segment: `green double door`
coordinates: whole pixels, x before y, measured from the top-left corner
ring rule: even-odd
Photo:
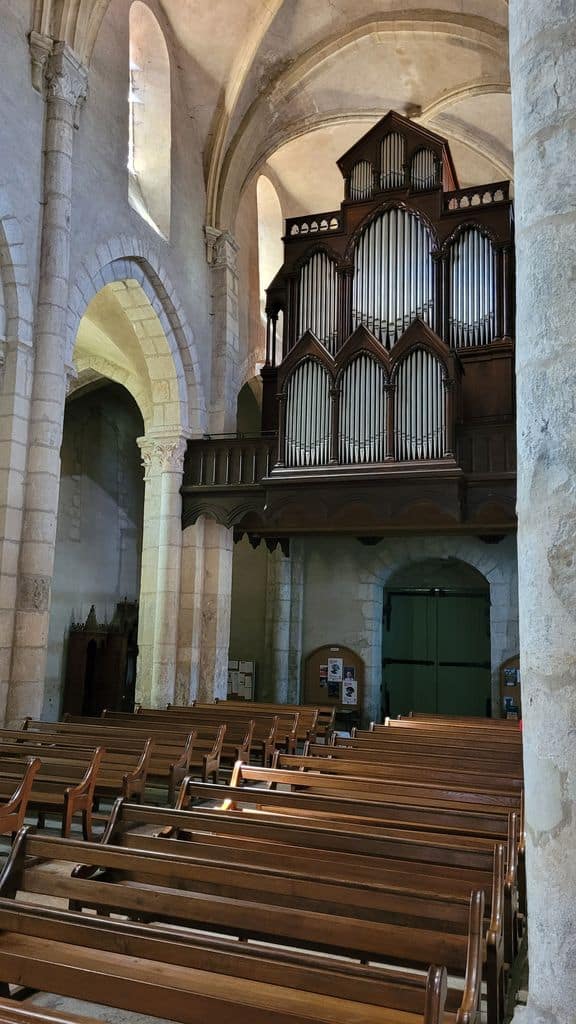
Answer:
[[[488,592],[444,589],[412,590],[398,589],[385,594],[383,640],[383,691],[385,712],[394,717],[412,711],[443,714],[484,716],[489,713],[490,687],[490,608]]]

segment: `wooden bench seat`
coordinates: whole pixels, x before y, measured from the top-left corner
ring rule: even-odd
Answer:
[[[465,759],[486,759],[516,766],[522,766],[522,749],[511,749],[496,742],[489,746],[483,745],[467,740],[460,742],[453,736],[443,739],[436,736],[416,736],[403,734],[394,730],[385,730],[381,732],[366,730],[353,730],[352,738],[334,736],[335,745],[350,745],[350,738],[355,747],[381,750],[390,749],[402,750],[409,756],[424,754],[444,754]]]
[[[28,810],[33,809],[38,815],[38,825],[43,825],[47,812],[57,813],[61,819],[61,836],[69,835],[73,818],[79,812],[82,816],[82,828],[85,839],[92,838],[92,816],[95,788],[101,761],[104,753],[103,748],[97,748],[87,755],[81,768],[70,766],[66,759],[58,757],[57,753],[43,755],[34,777],[28,797]],[[26,750],[22,750],[21,758],[6,759],[0,767],[0,800],[11,796],[23,773],[23,763],[27,762]]]
[[[8,730],[0,729],[0,774],[9,774],[11,769],[25,754],[45,760],[57,757],[59,761],[65,762],[71,782],[77,783],[83,776],[95,749],[95,743],[87,743],[81,747],[70,747],[65,741],[61,742],[56,733],[46,733],[35,737],[23,729],[16,740],[12,739]],[[134,752],[120,752],[103,749],[94,792],[96,798],[103,797],[115,799],[119,795],[134,800],[143,800],[148,769],[154,741],[147,739],[140,742]]]
[[[425,968],[432,952],[440,954],[449,971],[464,978],[464,991],[453,988],[450,993],[451,1004],[470,1006],[470,1020],[476,1020],[479,1006],[481,968],[485,950],[482,934],[483,893],[475,890],[467,900],[437,899],[415,893],[371,892],[371,898],[379,904],[370,911],[354,902],[360,891],[347,886],[332,887],[332,894],[306,901],[301,890],[290,893],[290,885],[277,876],[276,888],[283,886],[284,896],[256,890],[257,874],[242,888],[237,871],[233,878],[229,868],[215,884],[226,896],[198,891],[198,866],[174,857],[171,849],[165,856],[34,836],[22,829],[0,884],[0,894],[14,896],[19,892],[56,896],[72,902],[97,905],[103,913],[120,913],[141,919],[167,922],[194,930],[211,931],[292,948],[319,951],[364,961],[401,964],[415,970]],[[80,857],[95,877],[71,878],[30,866],[30,859],[46,857],[71,863]],[[135,884],[105,881],[107,872],[132,874]],[[290,963],[294,955],[290,950],[275,951],[276,964]],[[0,927],[4,927],[5,900],[0,898]],[[0,978],[2,973],[3,949],[0,934]],[[186,962],[192,966],[193,954],[191,949]],[[344,991],[350,994],[350,974]],[[372,968],[372,977],[378,978],[377,968]],[[177,884],[186,878],[188,885]]]
[[[201,715],[196,718],[178,717],[170,718],[166,715],[142,714],[127,716],[123,713],[109,713],[101,719],[91,719],[105,727],[109,724],[111,728],[149,733],[156,737],[164,735],[181,735],[191,729],[198,735],[206,734],[217,735],[220,728],[224,725],[226,734],[221,751],[221,757],[225,750],[230,763],[235,748],[245,748],[247,734],[251,730],[249,754],[249,760],[256,758],[265,766],[269,766],[277,749],[294,751],[296,747],[293,733],[295,721],[292,715],[286,719],[275,716],[263,716],[252,720],[238,717],[231,722],[222,721],[222,717],[213,712],[209,715]],[[228,729],[230,733],[230,740],[227,748]]]
[[[337,737],[331,744],[308,743],[303,752],[312,756],[340,758],[344,760],[351,759],[368,763],[395,766],[413,766],[421,770],[436,769],[447,771],[456,770],[460,773],[478,773],[522,779],[523,769],[521,764],[515,764],[477,757],[461,757],[459,753],[426,751],[416,753],[407,751],[402,747],[397,748],[389,745],[367,746],[349,737]]]
[[[469,764],[462,768],[452,762],[421,765],[418,759],[399,758],[389,762],[385,756],[357,757],[357,752],[350,748],[318,744],[310,744],[303,755],[277,755],[273,767],[291,767],[304,770],[314,769],[339,775],[362,775],[399,781],[425,778],[426,782],[445,785],[456,781],[469,783],[473,786],[481,784],[483,788],[497,791],[505,789],[521,794],[523,790],[523,779],[520,773],[509,774],[503,771],[486,770],[480,762],[474,762],[473,769]]]
[[[105,745],[108,751],[137,753],[148,734],[129,729],[113,731],[105,726],[100,718],[87,720],[80,718],[78,720],[53,723],[27,720],[23,731],[38,732],[55,736],[58,743],[63,743],[70,748],[89,745]],[[174,795],[185,777],[193,773],[193,767],[190,763],[196,737],[194,731],[173,734],[148,730],[154,742],[148,769],[147,785],[168,791],[168,802],[173,802]],[[18,731],[15,735],[22,737],[22,731]]]
[[[35,1004],[30,1000],[22,1002],[11,999],[0,997],[0,1023],[5,1024],[96,1024],[96,1019],[70,1012],[65,1013]]]
[[[196,886],[214,886],[218,871],[223,879],[217,891],[224,895],[235,884],[236,872],[242,871],[246,888],[253,887],[268,899],[287,891],[293,901],[301,885],[309,900],[318,906],[324,889],[335,893],[335,886],[344,886],[351,890],[351,902],[369,916],[377,911],[379,891],[426,894],[432,899],[453,899],[468,900],[471,888],[482,888],[485,897],[487,958],[487,979],[491,1007],[499,1001],[500,1016],[505,987],[505,961],[512,964],[514,956],[513,917],[506,913],[505,874],[505,857],[503,844],[494,844],[486,853],[484,870],[472,870],[445,863],[430,864],[426,859],[426,851],[421,848],[419,858],[402,859],[400,843],[395,850],[395,856],[361,857],[354,854],[335,854],[329,842],[321,849],[310,851],[292,844],[289,830],[284,833],[282,844],[272,842],[266,831],[260,832],[265,841],[256,843],[237,834],[218,844],[194,829],[194,821],[190,822],[191,833],[181,821],[177,829],[167,825],[161,811],[155,822],[156,837],[129,831],[120,800],[103,842],[133,850],[136,865],[139,850],[166,854],[171,837],[176,839],[172,861],[184,857]]]

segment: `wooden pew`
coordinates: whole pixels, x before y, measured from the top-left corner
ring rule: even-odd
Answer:
[[[338,738],[334,744],[306,744],[304,751],[305,755],[342,760],[352,760],[369,764],[386,765],[392,768],[416,768],[423,772],[433,771],[456,772],[460,774],[480,774],[496,778],[522,780],[523,776],[522,766],[478,757],[462,758],[457,754],[437,752],[414,753],[405,751],[403,747],[377,746],[368,746],[360,745],[350,738]]]
[[[333,739],[334,745],[350,745],[350,739],[358,748],[403,750],[407,754],[450,754],[455,757],[491,760],[518,767],[522,765],[522,749],[511,748],[498,742],[497,738],[489,743],[481,742],[477,739],[465,737],[459,737],[454,733],[447,737],[430,734],[415,734],[392,729],[380,730],[353,730],[353,735],[349,738],[335,735]]]
[[[48,732],[73,737],[77,740],[91,736],[115,751],[137,749],[148,737],[154,742],[147,780],[168,787],[168,798],[170,803],[183,778],[196,770],[205,781],[218,778],[222,750],[226,729],[224,725],[214,726],[208,735],[198,738],[196,731],[187,726],[180,727],[156,726],[152,723],[129,724],[100,718],[79,718],[51,724],[35,721],[27,721],[25,728],[31,732]]]
[[[20,764],[20,779],[8,794],[2,786],[0,790],[0,834],[4,835],[16,833],[23,825],[33,784],[41,765],[40,759],[36,757],[28,757],[25,762]]]
[[[76,782],[83,777],[87,763],[91,758],[96,744],[91,742],[81,746],[71,747],[55,733],[35,734],[31,732],[0,729],[0,774],[9,773],[16,763],[24,754],[43,759],[56,757],[67,764],[71,780]],[[154,743],[152,739],[141,740],[135,752],[122,752],[103,750],[94,792],[96,800],[100,798],[114,799],[120,794],[131,800],[143,800],[148,768]]]
[[[24,730],[14,730],[10,733],[15,741],[23,740],[22,732],[30,732],[32,738],[39,733],[70,749],[89,746],[105,745],[108,752],[137,754],[148,735],[139,731],[127,730],[112,730],[103,725],[101,718],[91,719],[78,718],[78,720],[55,723],[50,723],[29,719],[25,721]],[[192,774],[195,766],[191,763],[196,735],[192,730],[183,734],[159,733],[149,729],[153,743],[146,780],[147,785],[167,792],[168,803],[172,803],[184,778]]]
[[[295,749],[292,735],[296,719],[291,715],[281,721],[277,716],[263,716],[248,720],[239,716],[230,722],[216,711],[209,714],[202,713],[195,716],[179,716],[169,717],[167,713],[149,713],[144,711],[140,714],[128,715],[124,713],[109,712],[101,719],[93,720],[112,727],[127,730],[138,730],[149,732],[155,736],[179,734],[192,729],[201,736],[218,734],[218,730],[224,725],[226,730],[226,740],[230,734],[229,745],[222,745],[221,754],[225,753],[228,760],[232,759],[234,748],[246,747],[246,738],[250,732],[249,761],[255,757],[260,759],[263,765],[270,765],[274,753],[278,747],[285,749]]]
[[[79,1015],[74,1012],[65,1013],[35,1004],[29,1001],[21,1002],[11,999],[0,997],[0,1023],[5,1024],[96,1024],[96,1019]]]
[[[57,750],[50,754],[44,754],[33,780],[28,799],[28,811],[32,808],[38,815],[38,826],[44,826],[46,813],[55,812],[61,816],[61,836],[69,835],[73,818],[79,812],[82,816],[83,837],[87,840],[92,837],[92,817],[95,788],[101,761],[104,753],[103,748],[97,748],[84,761],[82,767],[71,766],[65,758],[59,758]],[[22,777],[23,763],[27,760],[25,749],[20,759],[12,758],[5,768],[0,768],[0,800],[11,796],[15,786]]]
[[[28,941],[6,946],[6,931],[15,931],[15,921],[7,922],[9,897],[26,892],[38,897],[57,895],[72,902],[95,902],[104,913],[121,913],[161,923],[152,930],[159,945],[184,939],[181,928],[186,927],[185,952],[189,975],[194,975],[200,952],[203,964],[224,974],[231,944],[222,939],[210,940],[195,934],[195,929],[244,938],[248,943],[231,945],[237,994],[243,956],[249,963],[250,978],[273,977],[282,988],[297,978],[301,1002],[292,1004],[297,1021],[309,1019],[299,1013],[316,1003],[304,1001],[306,967],[314,967],[317,988],[323,993],[325,1022],[403,1020],[402,1016],[359,1015],[347,1006],[348,1017],[329,1015],[337,1008],[326,1004],[337,994],[356,997],[360,979],[373,982],[371,998],[376,1005],[379,979],[394,977],[400,985],[402,976],[378,968],[351,964],[331,959],[344,956],[371,963],[400,963],[412,970],[425,968],[430,952],[440,953],[450,971],[464,977],[464,991],[451,987],[450,1000],[462,1020],[478,1021],[481,967],[485,949],[482,934],[483,893],[475,890],[467,901],[437,901],[414,894],[380,893],[378,913],[354,908],[354,890],[341,886],[332,896],[309,903],[322,909],[305,909],[303,897],[292,896],[293,905],[270,901],[272,895],[242,890],[245,898],[197,892],[193,866],[174,859],[173,851],[163,856],[30,835],[22,829],[0,882],[0,965],[0,978],[5,979],[6,959],[15,958],[20,979],[26,971],[22,963],[31,935],[37,935],[39,919],[45,919],[47,909],[26,903],[20,930]],[[80,857],[89,869],[100,869],[93,878],[68,877],[33,866],[32,858],[58,860],[74,864]],[[109,872],[138,872],[149,881],[144,887],[100,880]],[[74,911],[68,912],[93,938],[95,925],[111,927],[110,921],[95,921]],[[129,937],[135,927],[121,922],[122,952],[136,955]],[[52,966],[51,982],[63,954],[51,947],[42,951]],[[58,940],[70,942],[65,914],[59,912]],[[180,926],[176,936],[160,929],[162,920]],[[282,1005],[282,992],[268,993],[268,1005]],[[90,968],[98,975],[98,957],[91,942]],[[68,966],[73,972],[76,958],[68,943]],[[259,945],[262,941],[289,948],[268,949]],[[148,936],[153,933],[140,923],[136,933]],[[148,965],[149,979],[164,975]],[[313,956],[306,950],[330,954],[329,958]],[[229,983],[220,977],[219,991],[226,990]],[[409,924],[403,919],[405,908],[411,913]],[[186,878],[191,888],[176,884]],[[403,983],[410,988],[412,975]],[[218,950],[219,960],[209,954]],[[229,880],[226,891],[235,889]]]
[[[269,711],[253,710],[250,705],[250,715],[254,723],[253,751],[262,754],[262,745],[265,740],[268,744],[267,752],[268,760],[263,759],[263,763],[269,763],[269,757],[277,748],[287,752],[295,752],[299,742],[303,742],[308,735],[314,735],[308,726],[314,723],[317,712],[302,717],[300,711],[287,711],[280,707],[273,713]],[[173,708],[160,711],[153,709],[140,708],[137,716],[161,723],[171,724],[175,722],[193,724],[196,728],[201,723],[212,725],[223,722],[229,727],[235,724],[246,722],[246,704],[230,705],[223,702],[218,704],[194,705],[183,710]],[[117,713],[112,713],[112,717],[117,717]],[[301,717],[305,724],[301,726]]]
[[[224,872],[225,883],[239,869],[248,874],[256,872],[258,881],[251,883],[262,893],[281,876],[288,879],[288,890],[293,896],[298,882],[306,882],[311,899],[318,899],[322,883],[348,885],[354,892],[353,899],[370,913],[377,901],[369,896],[362,905],[363,892],[387,890],[397,893],[425,892],[436,898],[458,898],[467,901],[471,888],[482,888],[485,897],[487,940],[487,978],[490,1004],[502,1006],[505,984],[504,977],[505,951],[510,964],[513,959],[512,931],[506,940],[504,849],[503,844],[493,844],[486,850],[484,869],[470,869],[462,856],[460,866],[444,861],[428,862],[426,845],[411,843],[411,858],[402,859],[402,848],[407,849],[408,843],[392,845],[394,856],[375,856],[335,853],[330,841],[312,851],[291,841],[300,830],[297,824],[285,829],[281,844],[269,835],[265,821],[259,818],[261,843],[237,833],[226,838],[225,823],[214,824],[214,818],[200,824],[192,812],[170,812],[168,819],[160,810],[154,818],[147,812],[145,819],[149,830],[152,821],[156,837],[129,830],[141,827],[136,808],[119,800],[103,841],[136,851],[167,852],[172,836],[173,858],[184,856],[189,867],[193,865],[195,884],[202,884],[203,867],[209,865],[208,881],[214,881],[214,868]],[[219,842],[214,842],[215,827],[224,829]]]
[[[217,698],[214,703],[238,704],[254,708],[258,710],[266,710],[274,713],[283,709],[301,713],[305,708],[317,711],[315,730],[316,737],[328,738],[334,730],[335,725],[336,705],[316,705],[282,704],[269,702],[253,701],[245,702],[242,697],[229,697],[225,701],[221,701]]]

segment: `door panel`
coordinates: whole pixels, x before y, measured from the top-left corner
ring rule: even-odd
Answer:
[[[383,677],[390,715],[406,714],[410,711],[455,714],[486,715],[486,701],[490,695],[489,594],[439,590],[390,592],[385,603],[386,615],[383,634]]]

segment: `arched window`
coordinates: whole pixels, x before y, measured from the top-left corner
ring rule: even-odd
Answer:
[[[389,349],[417,317],[431,323],[433,307],[433,266],[431,256],[432,240],[428,229],[416,216],[401,208],[391,208],[370,222],[361,235],[356,246],[352,312],[354,329],[362,323]]]
[[[257,182],[258,244],[260,303],[262,317],[265,321],[266,290],[283,264],[284,258],[284,248],[282,240],[284,229],[284,224],[281,205],[275,187],[266,175],[260,175]]]
[[[129,23],[130,33],[129,143],[128,162],[130,205],[160,234],[167,239],[170,234],[171,194],[171,92],[169,55],[163,33],[153,13],[142,0],[134,0],[130,9]]]
[[[495,337],[496,256],[491,241],[476,228],[467,228],[457,236],[450,249],[450,342],[455,347],[464,347],[487,344]]]
[[[342,375],[341,386],[339,432],[340,451],[338,455],[342,464],[354,464],[384,461],[386,451],[387,395],[385,388],[386,376],[384,369],[376,360],[366,353],[361,353],[347,365]]]
[[[328,462],[330,446],[331,408],[330,393],[330,379],[327,370],[313,359],[307,359],[298,365],[289,378],[286,389],[285,418],[285,462],[287,466],[310,466],[323,465]]]
[[[444,369],[437,357],[423,347],[411,350],[399,364],[396,372],[395,413],[395,454],[397,460],[422,460],[442,458],[444,453],[446,428],[444,376]]]
[[[307,330],[311,330],[331,353],[335,352],[337,336],[338,292],[338,281],[335,262],[324,252],[320,251],[313,254],[300,269],[298,281],[298,325],[297,336],[301,337]]]

